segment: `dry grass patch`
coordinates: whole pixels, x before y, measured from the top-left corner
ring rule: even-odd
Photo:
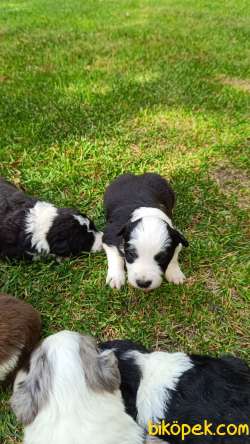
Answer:
[[[9,77],[5,75],[0,75],[0,83],[1,83],[5,82],[9,80]]]
[[[246,79],[232,78],[225,76],[220,76],[218,79],[219,82],[224,85],[228,85],[233,87],[244,92],[250,93],[250,79]]]
[[[213,170],[210,174],[212,178],[218,185],[221,192],[227,196],[229,196],[233,194],[237,194],[238,207],[245,210],[249,209],[250,195],[250,178],[248,174],[244,170],[238,169],[229,163],[223,163]]]
[[[142,153],[142,151],[139,145],[137,144],[132,144],[131,146],[131,150],[133,154],[133,155],[138,156],[140,156]]]
[[[219,282],[216,279],[211,269],[208,269],[205,273],[202,279],[206,288],[211,292],[214,294],[219,294],[217,293],[221,290]]]

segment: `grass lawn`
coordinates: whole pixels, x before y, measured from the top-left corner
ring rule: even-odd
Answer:
[[[246,121],[250,103],[249,47],[250,35],[249,4],[247,0],[215,0],[211,2],[192,0],[56,0],[0,0],[0,174],[34,194],[62,206],[75,206],[91,215],[101,229],[104,223],[102,197],[106,185],[119,174],[129,171],[139,173],[155,170],[170,179],[177,194],[175,223],[188,237],[191,246],[181,256],[182,268],[187,277],[186,284],[179,287],[166,283],[150,295],[126,286],[120,293],[105,286],[106,262],[104,254],[87,255],[58,264],[52,262],[0,264],[0,289],[33,304],[42,314],[45,335],[64,329],[78,330],[103,338],[131,338],[151,347],[216,354],[229,352],[250,360],[249,315],[250,302],[246,287],[249,282],[247,208],[250,181],[247,172],[249,165],[249,126]],[[2,393],[0,400],[0,443],[9,444],[20,443],[22,434],[8,408],[9,393]]]

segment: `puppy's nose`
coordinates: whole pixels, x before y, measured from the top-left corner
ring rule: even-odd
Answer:
[[[138,287],[146,289],[146,288],[150,287],[150,286],[152,283],[152,281],[148,280],[149,281],[140,280],[136,280],[136,285],[137,283]]]

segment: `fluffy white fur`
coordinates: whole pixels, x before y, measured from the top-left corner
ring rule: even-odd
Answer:
[[[168,233],[166,229],[166,225],[162,217],[158,217],[150,214],[147,210],[144,215],[144,210],[142,207],[140,212],[142,218],[141,220],[132,232],[129,244],[136,250],[138,256],[132,264],[126,263],[128,275],[128,280],[131,285],[138,288],[137,281],[151,281],[150,290],[159,287],[162,281],[162,273],[160,268],[154,258],[156,255],[170,244],[171,240],[168,236]],[[161,213],[165,216],[166,215],[159,210],[153,209],[152,213],[157,212]],[[138,214],[140,210],[136,210]]]
[[[140,368],[142,373],[142,377],[138,391],[137,398],[138,422],[142,427],[146,428],[150,418],[153,422],[157,422],[166,416],[166,405],[170,399],[171,394],[166,391],[171,390],[175,390],[178,381],[182,374],[194,366],[193,365],[189,357],[184,353],[155,352],[148,354],[143,354],[136,351],[127,352],[127,357],[133,357]]]
[[[115,288],[119,289],[124,285],[125,281],[125,277],[124,260],[121,256],[118,250],[115,246],[109,246],[104,243],[103,242],[103,247],[107,256],[108,264],[108,271],[106,280],[106,284],[109,284],[111,288]]]
[[[182,284],[185,280],[185,276],[182,272],[179,265],[178,258],[179,253],[182,249],[182,245],[180,243],[176,248],[173,257],[168,266],[165,273],[165,277],[168,281],[168,282],[176,284]]]
[[[16,367],[20,356],[21,355],[21,351],[22,350],[18,351],[13,355],[12,355],[10,359],[6,360],[6,361],[1,363],[0,368],[0,381],[4,381],[8,374],[12,372]]]
[[[104,390],[96,391],[89,387],[80,352],[81,335],[71,332],[61,332],[46,339],[42,344],[42,352],[46,354],[51,373],[51,380],[48,389],[48,398],[31,424],[25,427],[24,444],[118,444],[143,444],[143,434],[141,428],[125,412],[119,389],[109,392]],[[16,403],[15,394],[20,386],[20,382],[25,380],[27,376],[24,372],[19,372],[15,384],[12,405]],[[95,366],[96,362],[91,363]]]
[[[140,207],[134,211],[132,215],[131,222],[134,222],[144,217],[155,217],[164,221],[170,225],[172,228],[173,226],[171,219],[164,213],[164,212],[157,208],[145,207]]]
[[[27,234],[31,235],[31,245],[36,248],[37,252],[40,254],[44,253],[49,255],[50,249],[46,237],[58,213],[56,207],[49,203],[42,201],[38,201],[33,208],[30,209],[26,218],[26,225],[25,230]]]

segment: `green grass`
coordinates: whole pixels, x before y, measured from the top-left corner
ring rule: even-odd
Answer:
[[[118,292],[105,287],[106,262],[104,254],[87,256],[57,264],[53,262],[0,264],[0,289],[33,304],[42,314],[45,335],[67,328],[86,332],[101,338],[128,337],[152,347],[216,354],[229,352],[249,360],[249,266],[247,215],[249,152],[249,127],[247,123],[250,86],[249,73],[250,9],[248,0],[215,0],[211,2],[192,0],[89,0],[85,3],[81,0],[2,0],[0,6],[0,173],[28,191],[62,206],[74,206],[94,217],[99,227],[103,227],[104,221],[102,198],[106,185],[119,174],[128,171],[136,172],[157,171],[171,180],[177,195],[175,222],[187,235],[191,246],[181,255],[182,268],[188,278],[186,284],[180,287],[164,283],[161,288],[147,295],[128,286]],[[9,393],[4,393],[0,401],[0,442],[6,444],[20,443],[21,432],[9,410],[8,401]]]

